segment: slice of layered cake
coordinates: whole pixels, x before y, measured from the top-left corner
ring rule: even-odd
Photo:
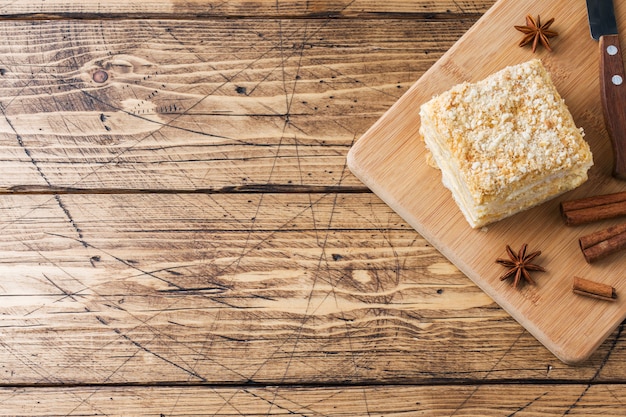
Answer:
[[[448,188],[471,227],[478,228],[532,207],[577,187],[587,180],[587,171],[593,164],[592,155],[581,128],[577,127],[568,109],[540,60],[535,60],[506,68],[477,83],[462,83],[435,97],[420,107],[421,126],[420,132],[436,166],[441,170],[443,184]]]

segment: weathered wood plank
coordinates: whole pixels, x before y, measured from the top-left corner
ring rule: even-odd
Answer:
[[[390,20],[356,20],[338,21],[333,19],[184,21],[46,21],[1,23],[0,102],[0,188],[27,186],[94,188],[172,189],[185,190],[269,183],[287,185],[361,186],[345,167],[346,151],[471,24],[472,19],[408,24]],[[94,82],[94,72],[104,69],[109,77],[102,83]]]
[[[0,357],[2,384],[101,384],[174,383],[229,384],[421,383],[449,381],[587,380],[612,381],[624,380],[626,352],[621,326],[584,366],[572,368],[561,363],[372,194],[327,195],[283,194],[95,195],[8,195],[0,197]]]
[[[455,1],[451,0],[396,0],[383,2],[372,0],[339,0],[335,1],[319,0],[308,1],[262,0],[246,1],[242,0],[230,1],[176,0],[111,0],[104,2],[92,2],[81,0],[64,1],[60,0],[16,0],[0,6],[0,13],[4,18],[13,17],[23,18],[42,17],[110,18],[114,16],[125,18],[148,18],[152,17],[167,18],[238,17],[252,16],[257,17],[324,17],[328,16],[339,17],[365,17],[393,15],[419,16],[441,14],[460,14],[467,15],[484,13],[496,0],[487,0]]]
[[[622,416],[626,399],[626,386],[618,384],[602,385],[569,384],[531,385],[486,385],[325,387],[280,387],[258,388],[254,387],[226,388],[197,386],[193,387],[110,387],[40,388],[0,388],[0,402],[3,414],[15,416],[61,416],[76,415],[137,416],[195,416],[199,415],[222,416],[279,416],[288,415],[341,417],[354,416],[424,415],[433,416],[560,416]]]

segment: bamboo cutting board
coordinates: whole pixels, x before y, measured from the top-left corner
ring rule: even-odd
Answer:
[[[626,316],[626,255],[614,255],[592,265],[586,263],[578,246],[579,237],[621,221],[617,220],[576,227],[566,227],[559,216],[559,201],[626,190],[626,183],[611,179],[612,154],[603,119],[599,91],[599,44],[589,36],[585,0],[534,1],[500,0],[358,140],[348,154],[348,164],[352,172],[561,360],[570,364],[578,363],[588,358]],[[583,126],[594,157],[595,166],[589,171],[589,181],[577,189],[542,205],[480,230],[471,229],[441,181],[440,173],[426,164],[424,147],[419,137],[419,106],[433,96],[463,81],[477,81],[506,66],[523,62],[536,57],[541,58],[579,126]],[[494,262],[497,257],[506,257],[505,247],[508,243],[515,251],[528,242],[529,251],[541,250],[542,254],[536,261],[548,271],[534,273],[536,286],[524,285],[515,290],[509,282],[497,279],[505,269]],[[529,47],[517,47],[522,35],[512,27],[525,24],[525,14],[540,15],[543,21],[555,17],[552,28],[560,34],[550,42],[554,50],[551,54],[540,47],[534,55]],[[601,301],[575,295],[571,288],[575,275],[614,286],[619,294],[616,302]],[[626,34],[626,5],[617,1],[616,12],[620,26]]]

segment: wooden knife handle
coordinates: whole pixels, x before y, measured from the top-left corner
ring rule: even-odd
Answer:
[[[606,127],[611,141],[614,159],[613,176],[626,181],[626,78],[621,49],[619,42],[618,35],[606,35],[601,37],[599,41],[600,49],[600,72],[601,96]]]

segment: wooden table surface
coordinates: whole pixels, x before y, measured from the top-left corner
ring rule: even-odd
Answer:
[[[584,364],[565,366],[348,171],[346,164],[347,151],[369,127],[493,5],[494,0],[395,0],[281,1],[119,0],[111,1],[9,0],[0,2],[0,192],[0,415],[214,416],[273,415],[326,416],[503,416],[624,415],[626,411],[626,336],[623,323]]]

